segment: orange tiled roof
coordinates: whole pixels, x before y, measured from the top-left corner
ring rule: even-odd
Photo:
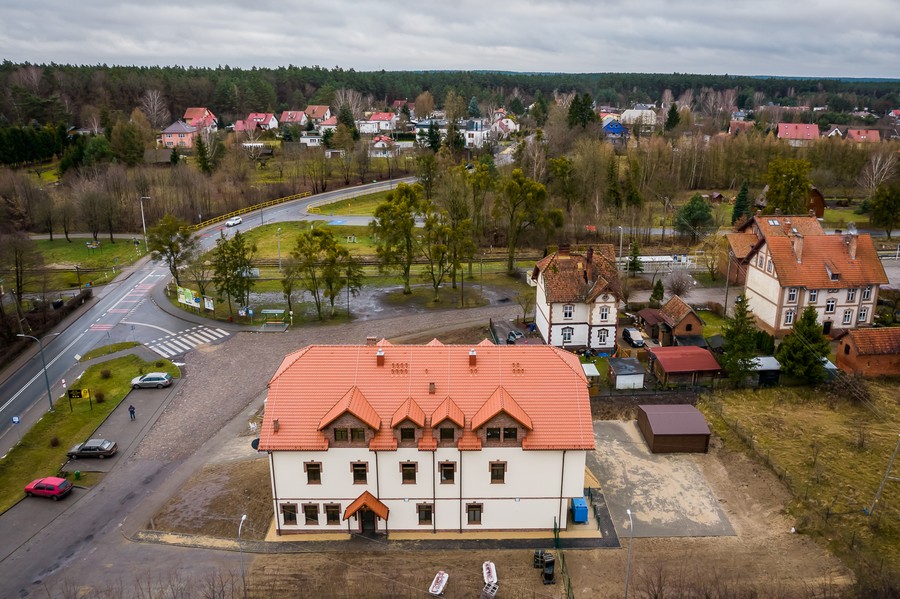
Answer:
[[[320,427],[348,410],[377,430],[369,449],[392,449],[394,435],[390,425],[394,415],[407,400],[412,399],[431,420],[424,423],[426,432],[448,417],[463,428],[459,449],[479,449],[480,442],[472,428],[473,419],[500,387],[509,395],[501,403],[511,416],[520,418],[531,425],[523,447],[530,450],[593,449],[594,443],[586,378],[575,355],[549,346],[480,344],[476,346],[476,365],[470,366],[470,345],[426,345],[405,346],[380,344],[376,346],[311,346],[287,356],[270,382],[264,419],[260,433],[260,449],[265,450],[322,450],[328,448],[328,440]],[[383,365],[377,365],[376,352],[379,348],[384,351]]]
[[[652,347],[648,350],[660,364],[667,373],[719,371],[720,367],[709,350],[694,346],[670,346],[666,347]]]
[[[329,106],[325,105],[309,105],[304,111],[310,119],[321,119],[325,118],[325,114],[329,111]]]
[[[389,508],[368,491],[364,491],[361,495],[348,506],[345,511],[343,516],[343,520],[347,520],[363,507],[367,508],[374,512],[377,516],[383,520],[387,520],[389,512]]]
[[[390,427],[394,428],[403,421],[408,419],[419,427],[425,426],[425,413],[412,397],[403,402],[392,417]]]
[[[797,140],[807,140],[818,139],[820,135],[818,125],[813,124],[778,123],[777,137],[780,139]]]
[[[531,419],[525,411],[512,397],[503,387],[499,387],[488,399],[473,417],[471,423],[472,429],[477,429],[502,412],[507,414],[521,424],[528,430],[532,430],[533,427]]]
[[[848,333],[853,341],[860,355],[877,355],[896,354],[900,353],[900,328],[896,327],[889,328],[871,328],[850,330]]]
[[[737,260],[741,260],[747,257],[758,241],[758,238],[753,233],[730,233],[725,236],[734,255]]]
[[[826,235],[821,225],[816,217],[805,215],[779,215],[773,214],[755,216],[744,224],[740,231],[750,231],[756,233],[758,237],[767,239],[775,236],[786,237],[790,234],[798,233],[804,236]]]
[[[669,326],[674,327],[693,311],[691,307],[681,298],[676,294],[663,306],[659,310],[660,315]]]
[[[810,289],[835,288],[848,288],[888,283],[888,279],[869,234],[857,235],[857,249],[855,258],[851,258],[844,235],[826,235],[812,236],[804,238],[799,262],[797,258],[791,239],[786,237],[773,237],[768,239],[767,243],[781,287],[804,287]],[[834,273],[840,274],[838,280],[832,280],[825,266]]]
[[[620,286],[613,245],[600,244],[594,252],[589,266],[585,257],[580,254],[555,252],[538,261],[532,274],[532,279],[537,281],[539,274],[543,275],[546,299],[549,303],[572,302],[591,302],[601,293],[607,292],[620,297]]]
[[[847,133],[847,139],[854,141],[872,143],[877,143],[881,141],[879,129],[854,129],[848,128]]]

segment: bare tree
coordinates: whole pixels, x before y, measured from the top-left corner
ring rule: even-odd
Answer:
[[[203,296],[207,296],[207,289],[212,281],[214,272],[212,263],[201,255],[187,265],[184,270],[187,280],[193,283],[197,286],[199,293]]]
[[[348,107],[352,113],[354,120],[360,120],[364,115],[365,110],[369,105],[367,99],[359,92],[355,90],[347,88],[340,88],[335,92],[332,107],[335,114],[344,106]]]
[[[666,276],[663,281],[664,287],[670,297],[676,295],[685,298],[692,290],[695,284],[693,277],[685,270],[678,269],[673,271]]]
[[[434,112],[434,99],[432,95],[429,91],[424,91],[415,98],[415,113],[417,118],[422,119],[427,118]]]
[[[158,130],[169,124],[170,118],[170,112],[166,104],[165,99],[160,91],[155,89],[147,89],[141,97],[141,110],[146,116],[153,129]]]
[[[883,148],[872,153],[869,160],[863,169],[860,178],[861,185],[867,189],[870,198],[881,184],[893,178],[896,169],[897,159],[897,154],[890,148]]]
[[[26,89],[34,95],[39,95],[41,82],[43,78],[43,68],[33,65],[29,65],[19,69],[12,74],[11,81],[14,85],[18,85]]]

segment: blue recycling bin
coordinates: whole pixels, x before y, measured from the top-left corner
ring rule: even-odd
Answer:
[[[588,522],[588,510],[586,501],[584,497],[572,498],[571,504],[573,515],[573,522],[577,524],[583,524]]]

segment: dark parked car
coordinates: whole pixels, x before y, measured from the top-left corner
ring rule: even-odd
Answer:
[[[644,347],[644,340],[641,333],[638,329],[631,327],[624,329],[622,335],[624,340],[634,347]]]
[[[100,459],[114,455],[117,451],[117,443],[104,439],[91,439],[83,443],[72,447],[67,454],[69,458],[74,459],[92,457]]]
[[[143,388],[161,388],[170,386],[172,382],[172,377],[168,373],[154,372],[132,379],[131,384],[134,389]]]
[[[29,497],[35,496],[48,497],[55,501],[65,496],[72,490],[73,486],[71,482],[65,479],[57,477],[44,477],[46,478],[37,479],[28,484],[25,488],[25,494]]]

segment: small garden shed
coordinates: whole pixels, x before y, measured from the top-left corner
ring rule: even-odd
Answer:
[[[643,388],[646,371],[643,366],[637,358],[609,358],[609,362],[608,379],[612,388],[617,389],[639,389]]]
[[[651,453],[706,453],[709,445],[710,430],[702,414],[693,406],[685,403],[676,405],[639,405],[637,423]]]

